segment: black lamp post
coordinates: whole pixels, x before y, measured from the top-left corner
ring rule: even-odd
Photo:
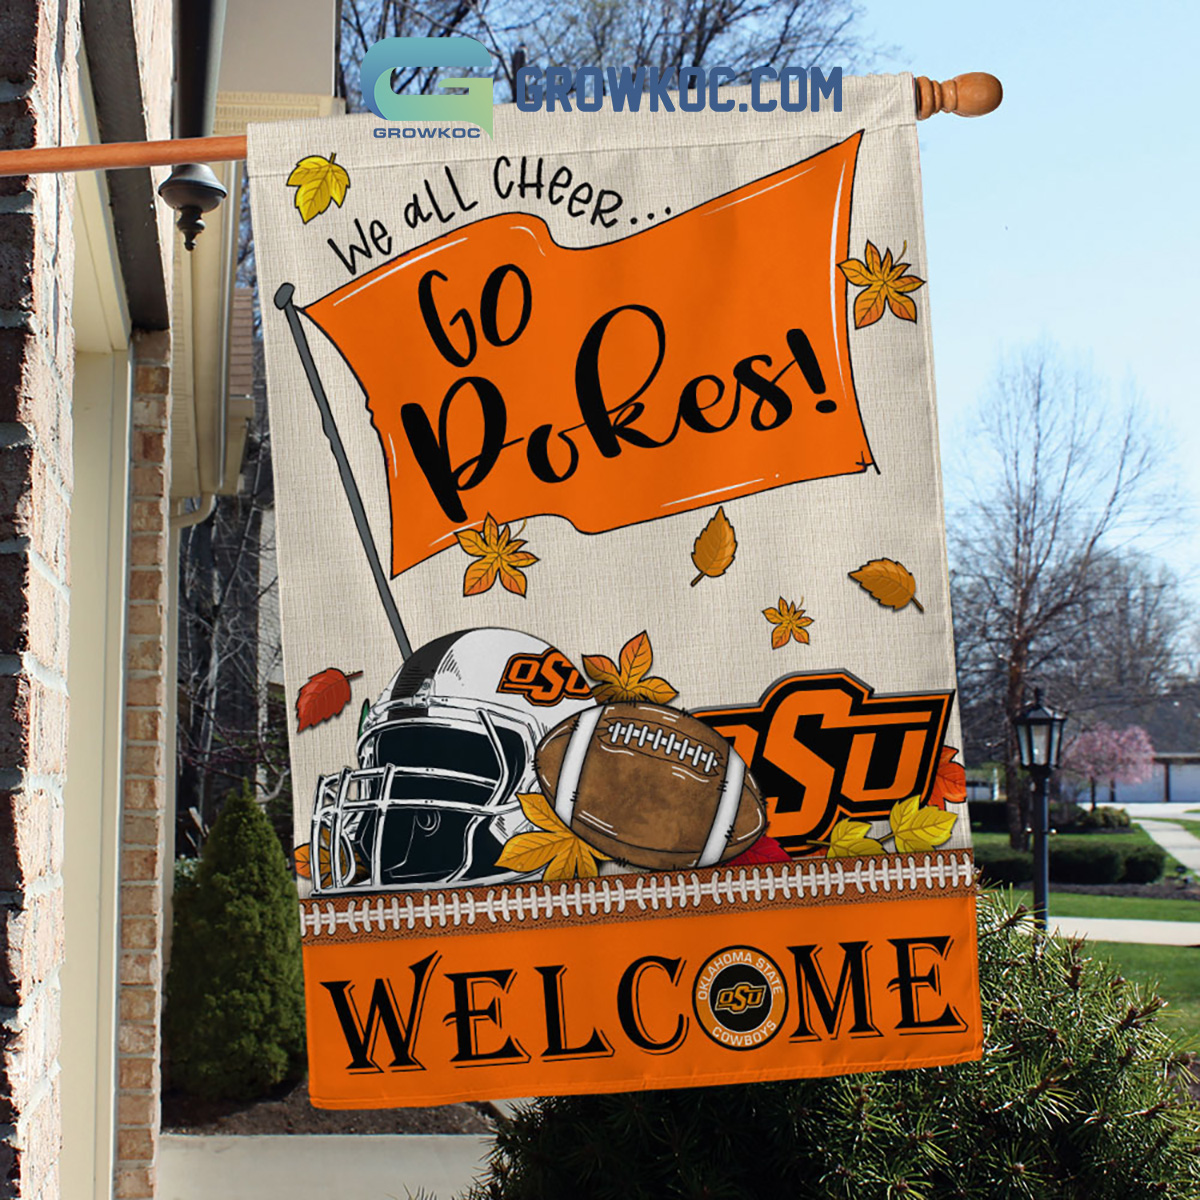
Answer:
[[[1041,690],[1036,688],[1034,703],[1026,707],[1014,720],[1021,766],[1032,775],[1035,783],[1033,820],[1034,852],[1034,899],[1035,921],[1042,930],[1047,928],[1049,880],[1048,859],[1049,821],[1047,794],[1047,780],[1051,771],[1059,769],[1066,716],[1043,706]]]

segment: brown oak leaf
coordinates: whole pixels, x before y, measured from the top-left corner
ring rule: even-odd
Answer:
[[[928,805],[945,811],[946,803],[961,803],[966,800],[967,794],[965,770],[961,764],[952,761],[959,751],[955,747],[943,746]]]
[[[489,512],[484,522],[482,532],[470,529],[459,531],[456,535],[459,544],[466,553],[478,560],[468,565],[464,575],[463,596],[480,594],[490,590],[498,576],[503,587],[514,594],[526,596],[527,582],[523,569],[539,561],[535,555],[521,549],[526,542],[512,537],[509,525],[499,526]]]
[[[915,596],[915,579],[903,564],[891,559],[883,558],[871,560],[849,575],[882,606],[898,611],[911,602],[919,612],[924,612],[924,608]]]
[[[544,867],[543,881],[552,881],[596,877],[598,873],[598,860],[607,860],[608,856],[591,847],[562,822],[545,796],[537,792],[517,795],[525,817],[537,829],[515,835],[506,842],[497,860],[497,866],[523,873],[530,873]]]
[[[691,582],[691,586],[696,586],[704,577],[717,578],[725,573],[734,560],[737,547],[735,532],[724,513],[723,507],[719,507],[716,513],[709,521],[695,540],[692,553],[692,560],[699,573]]]
[[[878,321],[888,306],[898,318],[913,322],[917,320],[917,306],[907,294],[917,290],[926,282],[915,275],[905,274],[910,264],[903,262],[893,263],[890,248],[881,261],[877,247],[869,239],[866,243],[864,260],[850,258],[839,264],[839,268],[850,283],[865,289],[856,297],[854,311],[856,328],[863,328]],[[899,256],[905,253],[907,246],[905,241]]]
[[[318,155],[307,156],[299,161],[288,177],[285,185],[297,188],[293,201],[305,224],[327,210],[331,203],[341,206],[350,185],[349,176],[345,168],[336,163],[336,154],[331,154],[328,159]]]
[[[646,677],[653,660],[651,644],[647,633],[643,631],[626,643],[621,652],[619,665],[604,655],[584,655],[583,662],[586,672],[596,683],[593,689],[593,698],[599,703],[645,701],[666,706],[679,693],[662,677]]]
[[[812,618],[806,616],[803,607],[803,596],[798,605],[789,603],[780,596],[777,608],[773,607],[763,610],[763,614],[770,623],[775,626],[772,632],[772,649],[779,649],[786,645],[790,639],[806,644],[811,642],[807,627],[814,623]]]
[[[296,701],[297,733],[340,714],[351,699],[350,681],[361,676],[361,671],[347,674],[336,668],[329,668],[312,676],[301,688]]]

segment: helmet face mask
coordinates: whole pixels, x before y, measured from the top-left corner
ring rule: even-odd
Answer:
[[[311,859],[314,894],[509,883],[525,876],[496,865],[506,839],[529,826],[517,796],[537,788],[534,758],[537,744],[551,726],[590,703],[570,695],[554,706],[537,706],[499,691],[502,672],[489,663],[482,665],[483,686],[472,689],[471,671],[460,652],[477,647],[482,635],[491,635],[485,649],[518,653],[551,649],[535,638],[502,630],[480,630],[440,640],[417,652],[365,715],[357,746],[359,766],[319,777],[313,814]],[[428,649],[457,640],[437,667],[414,686],[411,667]],[[455,648],[460,654],[445,670]]]

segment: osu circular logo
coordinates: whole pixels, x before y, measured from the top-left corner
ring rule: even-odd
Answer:
[[[767,955],[751,947],[736,946],[726,948],[713,955],[701,966],[695,981],[693,997],[697,1019],[704,1032],[718,1044],[734,1050],[750,1050],[769,1042],[783,1025],[787,1008],[787,992],[782,975],[777,966]]]

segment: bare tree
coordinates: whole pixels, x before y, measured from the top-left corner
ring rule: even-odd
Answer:
[[[1122,558],[1122,539],[1167,511],[1155,469],[1158,452],[1132,406],[1119,413],[1106,403],[1095,383],[1065,369],[1051,350],[1041,346],[1002,368],[978,418],[980,453],[972,459],[972,471],[983,487],[949,519],[956,635],[964,728],[971,747],[1005,763],[1009,832],[1014,847],[1025,848],[1029,798],[1021,784],[1012,722],[1028,699],[1032,681],[1044,685],[1059,705],[1058,686],[1073,694],[1090,685],[1087,673],[1070,664],[1114,667],[1113,651],[1098,645],[1105,622],[1110,628],[1142,605],[1142,643],[1126,638],[1119,652],[1128,660],[1108,672],[1114,688],[1158,686],[1172,655],[1173,638],[1162,626],[1169,586],[1155,587],[1152,574]]]
[[[337,87],[351,111],[362,108],[358,71],[368,46],[387,36],[471,36],[485,45],[497,60],[496,76],[513,92],[517,65],[547,65],[642,67],[673,73],[686,66],[727,66],[742,80],[753,67],[791,65],[853,68],[871,59],[875,52],[857,28],[861,10],[850,0],[567,0],[431,0],[418,6],[401,0],[342,0]],[[437,84],[437,70],[417,69],[397,74],[392,86],[399,92],[428,92]]]

